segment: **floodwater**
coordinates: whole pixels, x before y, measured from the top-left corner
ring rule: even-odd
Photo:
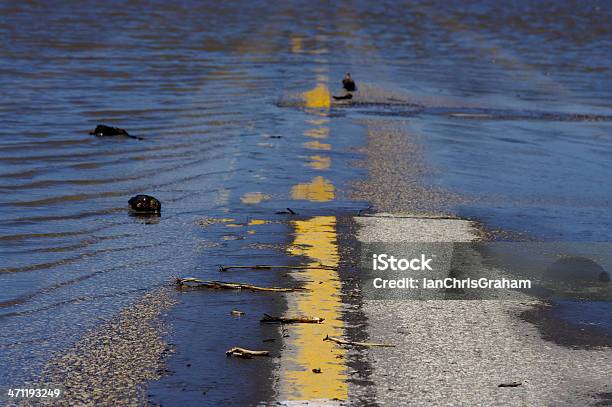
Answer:
[[[458,214],[484,220],[487,226],[519,231],[544,240],[611,240],[612,101],[611,8],[604,1],[518,2],[502,5],[495,1],[426,3],[354,2],[332,5],[325,2],[235,3],[32,2],[0,4],[0,92],[0,208],[0,385],[11,385],[35,377],[46,364],[85,333],[153,289],[168,284],[176,275],[220,280],[217,265],[337,263],[336,218],[369,206],[346,198],[351,182],[367,176],[353,162],[362,158],[354,149],[365,144],[367,130],[362,119],[386,117],[398,122],[423,145],[431,182],[470,198],[455,208]],[[226,279],[263,285],[316,284],[326,296],[304,294],[286,298],[275,295],[189,292],[177,294],[179,303],[167,313],[171,343],[177,350],[167,363],[172,374],[150,386],[149,396],[156,403],[255,403],[277,396],[284,399],[347,398],[346,371],[336,354],[312,345],[321,327],[299,327],[284,340],[293,353],[249,364],[224,357],[230,346],[262,347],[262,338],[276,357],[280,354],[282,332],[258,323],[263,312],[283,312],[286,308],[325,315],[336,335],[342,332],[338,276],[311,268],[303,273],[232,272]],[[138,193],[154,194],[162,203],[161,218],[134,218],[127,213],[127,199]],[[331,94],[341,94],[339,80],[349,70],[361,86],[354,103],[334,103]],[[87,133],[100,123],[122,127],[145,140],[96,138]],[[289,369],[282,382],[275,384],[271,369]],[[230,318],[233,307],[246,311],[245,318]],[[275,213],[288,207],[299,213],[295,216]],[[322,368],[322,375],[311,375],[310,368]]]

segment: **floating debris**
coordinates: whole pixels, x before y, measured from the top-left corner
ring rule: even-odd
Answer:
[[[280,211],[274,212],[277,214],[284,214],[297,215],[297,213],[290,208],[285,208],[288,210],[284,211]]]
[[[238,347],[234,347],[226,351],[226,356],[230,357],[230,356],[243,358],[250,359],[254,356],[268,356],[270,351],[256,351]]]
[[[313,368],[312,371],[313,373],[318,374],[322,373],[322,370],[319,368]]]
[[[143,140],[143,138],[135,136],[130,135],[125,129],[103,125],[97,125],[95,129],[89,133],[90,135],[94,135],[98,137],[107,137],[120,136],[127,137],[139,140]]]
[[[161,202],[157,199],[149,195],[139,194],[129,199],[128,203],[133,211],[137,214],[160,214],[161,208]]]
[[[235,309],[230,312],[230,314],[233,316],[238,316],[238,317],[246,315],[245,314],[245,312]]]
[[[371,210],[372,209],[372,205],[369,205],[367,208],[359,209],[357,213],[357,216],[361,216],[365,214],[365,212],[367,212]]]
[[[522,385],[522,383],[520,382],[511,382],[507,383],[502,383],[497,386],[499,387],[517,387]]]
[[[353,95],[350,93],[348,93],[342,96],[338,96],[332,95],[333,99],[338,100],[349,100],[353,98]]]
[[[191,288],[196,289],[200,288],[221,289],[240,290],[242,289],[254,291],[290,292],[297,291],[308,291],[302,287],[292,287],[288,288],[278,287],[263,287],[242,283],[215,281],[205,281],[193,278],[176,278],[175,284],[181,288]]]
[[[332,337],[328,335],[322,340],[327,341],[332,341],[339,344],[346,345],[356,346],[371,347],[395,347],[395,345],[391,344],[376,343],[364,342],[359,342],[347,341],[340,338]]]
[[[295,323],[322,323],[324,320],[324,318],[314,317],[278,317],[272,316],[268,314],[264,314],[264,317],[259,321],[262,323],[288,324]]]

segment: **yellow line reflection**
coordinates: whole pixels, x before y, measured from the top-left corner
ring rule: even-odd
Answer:
[[[303,144],[305,148],[306,148],[314,150],[321,150],[326,151],[331,150],[331,145],[327,143],[322,143],[317,140],[307,142]]]
[[[302,38],[298,37],[292,37],[291,40],[291,47],[292,53],[298,53],[302,52],[303,45],[302,42]]]
[[[320,126],[324,124],[329,123],[330,119],[325,117],[323,118],[319,118],[309,119],[305,121],[309,124],[311,124],[316,126]]]
[[[310,290],[291,300],[289,309],[291,314],[321,317],[326,320],[321,324],[297,324],[289,327],[288,349],[295,350],[287,352],[288,364],[289,368],[282,373],[281,390],[284,398],[291,400],[346,400],[348,396],[347,374],[344,362],[346,355],[346,350],[322,339],[327,335],[343,335],[344,325],[341,319],[342,305],[340,296],[341,285],[337,272],[333,270],[307,269],[309,271],[296,274],[294,278],[306,280],[304,286]],[[313,266],[321,264],[337,267],[339,262],[336,234],[336,218],[332,216],[319,216],[308,220],[292,222],[295,232],[295,238],[289,252],[293,255],[305,256],[312,260],[309,264]],[[321,374],[314,374],[312,369],[321,369]]]
[[[262,193],[260,192],[250,192],[252,193],[247,193],[242,196],[241,199],[242,203],[247,204],[256,204],[262,202],[262,201],[270,199],[270,196]]]
[[[327,86],[323,83],[319,83],[315,88],[302,94],[307,108],[330,108],[331,104],[331,99],[329,90]]]
[[[256,219],[251,219],[248,224],[248,226],[261,225],[269,223],[270,222],[266,220]]]
[[[319,138],[323,139],[328,137],[330,131],[328,127],[316,127],[318,128],[308,129],[304,132],[304,136],[315,138]]]
[[[308,157],[311,161],[307,163],[307,165],[315,169],[321,170],[325,170],[330,168],[331,164],[331,158],[326,156],[313,155],[313,156]]]
[[[292,275],[309,290],[288,298],[288,315],[298,315],[324,318],[323,324],[297,324],[288,326],[289,334],[283,354],[280,388],[282,399],[289,400],[314,401],[318,404],[326,405],[332,400],[348,400],[347,374],[345,364],[346,350],[322,339],[327,335],[344,335],[344,324],[342,320],[341,282],[336,270],[310,268]],[[337,268],[339,261],[336,230],[336,218],[332,216],[319,216],[310,219],[290,222],[295,232],[295,238],[288,250],[292,255],[306,257],[308,265],[314,266],[322,264]],[[307,149],[331,151],[332,145],[318,141],[330,136],[328,110],[332,104],[324,67],[315,69],[317,84],[315,88],[302,94],[306,107],[320,110],[309,110],[309,114],[321,116],[307,119],[307,123],[314,127],[303,132],[305,136],[314,139],[303,144]],[[292,186],[291,199],[324,202],[335,199],[335,186],[328,180],[318,175],[310,181]],[[331,165],[331,157],[311,155],[307,164],[316,169],[328,169]],[[320,373],[314,373],[312,369],[320,369]]]
[[[293,186],[291,195],[294,200],[307,200],[317,202],[323,202],[333,200],[335,196],[335,187],[331,182],[320,176],[317,176],[307,183],[303,183]]]
[[[329,53],[329,50],[327,49],[321,49],[317,50],[312,50],[311,49],[310,54],[318,55],[316,54],[325,54]]]

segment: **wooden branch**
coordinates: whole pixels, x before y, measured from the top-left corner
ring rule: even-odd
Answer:
[[[299,323],[322,323],[324,320],[324,318],[314,317],[292,317],[294,318],[288,317],[280,317],[272,316],[268,314],[264,314],[264,317],[259,321],[262,323],[278,323],[282,324]]]
[[[288,292],[299,291],[308,291],[302,287],[291,287],[287,288],[279,287],[264,287],[241,283],[214,281],[206,281],[193,278],[176,278],[175,284],[181,288],[191,288],[196,289],[200,288],[221,289],[240,290],[242,289],[254,291]]]
[[[226,356],[231,357],[229,356],[244,358],[249,359],[253,357],[254,356],[267,356],[269,355],[269,351],[256,351],[250,350],[243,348],[238,347],[234,347],[226,351]]]
[[[339,344],[346,345],[356,346],[371,347],[395,347],[395,345],[391,344],[376,343],[362,342],[357,342],[347,341],[340,338],[334,337],[328,335],[322,340],[327,341],[332,341]]]
[[[265,270],[269,270],[275,268],[280,268],[280,266],[276,267],[268,265],[264,265],[244,266],[225,266],[219,265],[219,271],[222,272],[227,271],[231,269],[244,269]]]
[[[522,385],[522,383],[520,382],[512,382],[508,383],[502,383],[497,386],[499,387],[517,387]]]

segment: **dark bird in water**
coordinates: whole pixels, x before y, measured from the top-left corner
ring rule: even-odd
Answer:
[[[343,86],[344,89],[350,92],[356,91],[356,87],[355,83],[352,78],[351,79],[350,73],[346,73],[342,82]]]
[[[342,96],[331,96],[336,100],[349,100],[353,98],[353,95],[350,93],[348,93]]]
[[[95,129],[89,133],[98,137],[123,136],[140,140],[144,140],[141,137],[133,136],[128,133],[125,129],[103,125],[97,125]]]
[[[132,210],[139,214],[160,214],[161,210],[161,205],[160,201],[153,197],[148,195],[137,195],[131,198],[128,202]]]

